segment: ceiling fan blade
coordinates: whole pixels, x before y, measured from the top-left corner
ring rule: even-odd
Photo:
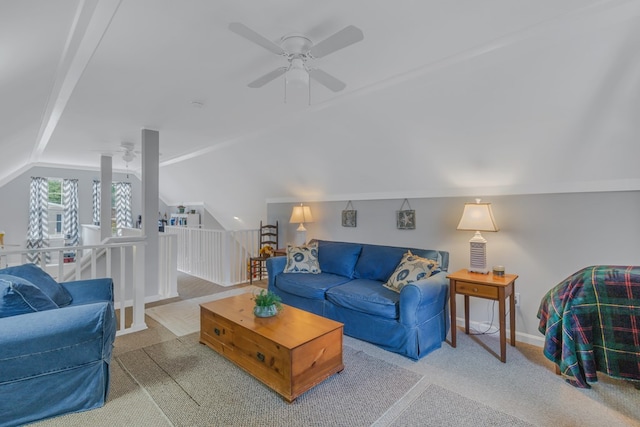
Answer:
[[[274,53],[278,55],[284,55],[286,54],[283,49],[279,46],[256,32],[245,25],[240,23],[235,22],[229,24],[229,30],[253,42]]]
[[[259,88],[270,82],[278,77],[282,75],[287,71],[287,67],[280,67],[268,73],[248,84],[249,88]]]
[[[364,38],[362,31],[353,25],[350,25],[341,30],[324,40],[313,46],[309,53],[314,58],[320,58],[338,50],[360,41]]]
[[[346,86],[346,84],[336,78],[325,72],[321,70],[317,69],[309,69],[309,76],[321,84],[333,91],[336,92],[343,90]]]

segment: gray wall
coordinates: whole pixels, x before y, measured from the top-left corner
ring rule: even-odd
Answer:
[[[506,272],[519,274],[515,292],[520,293],[521,303],[516,316],[518,340],[539,344],[543,336],[537,331],[538,321],[536,315],[540,301],[546,292],[572,273],[586,266],[597,264],[638,265],[640,250],[640,191],[627,192],[612,192],[499,196],[483,197],[483,202],[490,202],[500,231],[482,234],[487,240],[487,262],[489,267],[498,264],[506,266]],[[470,232],[455,230],[465,202],[474,202],[472,198],[443,198],[409,199],[411,206],[416,212],[416,230],[397,230],[395,222],[395,212],[401,208],[402,200],[357,200],[352,203],[357,212],[357,228],[341,227],[341,211],[346,208],[347,201],[310,203],[315,222],[307,224],[307,240],[311,238],[446,250],[451,253],[449,272],[468,267]],[[268,222],[280,221],[280,238],[283,246],[294,241],[297,224],[288,224],[293,203],[269,203],[268,208]],[[477,322],[489,322],[495,309],[494,327],[498,324],[497,305],[489,301],[471,298],[471,320]],[[463,317],[462,300],[459,296],[457,317]]]
[[[31,176],[41,176],[51,178],[78,179],[79,205],[79,224],[92,224],[93,213],[92,198],[92,183],[94,179],[101,179],[99,170],[94,171],[39,167],[34,167],[0,188],[0,199],[2,203],[2,209],[0,209],[0,229],[5,230],[5,244],[12,244],[25,245],[28,226],[29,198]],[[132,213],[134,225],[137,217],[141,212],[141,192],[140,181],[131,173],[128,179],[126,174],[113,172],[113,181],[128,181],[132,183]]]

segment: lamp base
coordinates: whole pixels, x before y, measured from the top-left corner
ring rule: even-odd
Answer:
[[[302,246],[306,244],[306,232],[307,234],[306,228],[304,231],[296,230],[295,245],[298,246]]]
[[[475,273],[488,274],[489,270],[486,264],[486,240],[481,236],[480,232],[476,232],[474,236],[470,241],[470,264],[469,271]]]

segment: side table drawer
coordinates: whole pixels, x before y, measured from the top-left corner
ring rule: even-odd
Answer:
[[[498,289],[497,287],[460,281],[456,281],[456,293],[472,296],[488,298],[493,299],[498,299]]]

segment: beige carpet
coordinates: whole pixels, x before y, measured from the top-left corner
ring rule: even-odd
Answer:
[[[372,357],[363,352],[346,347],[344,354],[345,369],[299,397],[293,404],[286,403],[280,396],[209,348],[198,343],[198,333],[118,356],[118,360],[130,374],[149,394],[175,426],[274,426],[278,425],[297,426],[363,426],[370,425],[390,406],[401,397],[420,379],[420,375]]]
[[[280,396],[209,348],[198,343],[197,333],[120,355],[117,360],[154,401],[174,426],[369,426],[377,420],[393,405],[412,390],[421,378],[419,374],[388,363],[348,346],[344,348],[344,371],[331,377],[302,395],[292,404],[286,403]],[[523,421],[439,387],[431,384],[400,417],[395,425],[437,426],[441,425],[472,426],[530,426]]]
[[[532,425],[514,417],[464,397],[451,391],[430,383],[414,402],[395,419],[390,426],[397,427],[407,427],[411,426],[420,427],[427,426],[450,427],[481,427],[502,426],[525,427]]]

